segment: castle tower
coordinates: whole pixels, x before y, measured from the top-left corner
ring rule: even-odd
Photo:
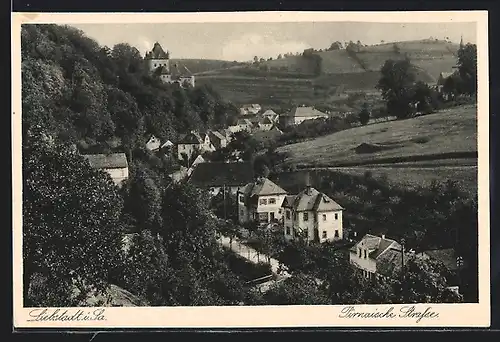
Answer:
[[[144,59],[147,63],[149,71],[152,72],[161,66],[163,68],[162,73],[170,73],[169,57],[169,53],[164,51],[160,44],[156,42],[153,47],[151,51],[147,52]]]

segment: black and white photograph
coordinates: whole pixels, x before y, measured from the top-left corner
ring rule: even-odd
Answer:
[[[480,206],[488,205],[488,156],[479,151],[487,147],[488,133],[478,141],[479,122],[487,123],[487,85],[477,80],[481,58],[478,20],[412,21],[408,15],[391,21],[355,20],[337,15],[334,20],[261,20],[256,13],[252,21],[140,22],[76,21],[21,23],[19,33],[19,100],[18,124],[19,206],[19,254],[18,287],[23,290],[21,306],[32,322],[99,321],[99,314],[113,307],[274,307],[306,306],[337,307],[337,317],[356,320],[375,317],[372,305],[385,305],[377,311],[429,325],[441,304],[479,304],[481,278],[490,272],[479,253],[490,230],[488,220],[479,218]],[[64,308],[85,308],[71,312]]]

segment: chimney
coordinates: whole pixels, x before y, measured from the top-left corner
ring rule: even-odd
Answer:
[[[383,239],[385,239],[385,234],[382,234],[381,237]]]
[[[305,188],[306,194],[310,195],[311,193],[311,186],[310,173],[308,170],[305,175]]]

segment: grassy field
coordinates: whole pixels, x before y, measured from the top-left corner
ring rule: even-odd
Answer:
[[[346,130],[305,142],[283,146],[277,149],[281,152],[286,152],[290,155],[285,162],[297,165],[338,166],[345,163],[360,163],[375,162],[381,159],[417,156],[428,156],[438,154],[460,153],[477,151],[477,134],[476,107],[470,105],[455,108],[429,115],[408,119],[367,125]]]

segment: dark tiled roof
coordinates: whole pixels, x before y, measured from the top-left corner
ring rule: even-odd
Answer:
[[[211,163],[202,163],[197,165],[190,177],[189,182],[196,186],[203,187],[217,187],[225,185],[228,186],[243,186],[253,180],[254,175],[251,163],[245,162],[233,162],[231,163],[217,162]]]
[[[328,118],[327,117],[329,116],[327,114],[319,111],[311,107],[295,107],[288,113],[284,116],[295,117],[318,117],[316,116]]]
[[[366,234],[356,245],[357,248],[359,246],[367,249],[371,251],[369,255],[370,258],[378,260],[380,256],[384,254],[391,248],[401,248],[400,244],[394,240],[380,237],[369,234]]]
[[[407,262],[406,253],[404,257],[400,250],[390,248],[382,254],[380,256],[377,260],[377,272],[385,276],[390,277],[397,273],[401,271],[403,264],[403,259]]]
[[[112,154],[107,155],[105,154],[83,155],[89,162],[91,166],[98,169],[107,168],[124,168],[128,167],[127,159],[125,153],[116,153]]]
[[[330,211],[341,210],[343,209],[340,205],[324,194],[311,187],[309,190],[307,188],[302,191],[298,194],[292,198],[290,195],[286,197],[287,201],[283,203],[283,206],[291,207],[296,211]]]
[[[166,53],[158,42],[156,42],[153,47],[153,48],[150,52],[146,54],[146,58],[151,59],[168,59],[169,57],[170,56]]]
[[[191,133],[186,134],[179,139],[178,142],[180,144],[199,144],[203,143],[203,139],[202,138],[199,134],[191,132]]]
[[[243,192],[247,197],[251,197],[256,195],[259,196],[286,194],[287,192],[283,189],[273,182],[266,178],[264,178],[248,184],[247,184]]]

